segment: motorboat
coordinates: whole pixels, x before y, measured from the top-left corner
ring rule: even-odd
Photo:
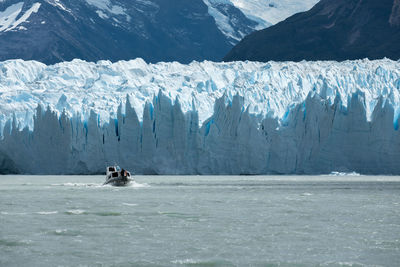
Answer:
[[[131,178],[131,174],[129,171],[122,169],[118,166],[110,166],[106,168],[106,180],[103,185],[112,184],[110,185],[117,186],[125,186],[129,184],[129,183],[134,180]]]

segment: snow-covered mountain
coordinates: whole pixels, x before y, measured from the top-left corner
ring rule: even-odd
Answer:
[[[195,60],[220,60],[241,38],[257,29],[263,28],[280,19],[286,18],[287,14],[307,10],[317,0],[310,0],[304,4],[299,1],[294,4],[287,1],[272,5],[270,1],[254,0],[245,1],[211,0],[142,0],[138,1],[120,0],[1,0],[0,5],[0,60],[21,58],[27,60],[34,59],[48,64],[78,58],[91,61],[106,59],[114,61],[141,57],[147,62],[171,61],[188,62]],[[271,14],[271,21],[267,20],[267,14]],[[283,13],[277,17],[274,12]]]
[[[244,174],[285,173],[329,173],[333,171],[354,171],[364,173],[400,173],[399,129],[400,93],[400,61],[382,60],[362,60],[341,62],[270,62],[266,63],[244,62],[224,63],[196,62],[186,65],[175,63],[146,64],[142,59],[129,61],[90,63],[78,60],[48,66],[34,61],[13,60],[0,63],[0,118],[3,138],[0,142],[0,171],[31,173],[101,173],[106,164],[116,162],[139,173]]]
[[[224,25],[229,17],[225,13],[222,8],[217,8],[220,6],[233,6],[238,9],[248,18],[258,23],[257,30],[263,29],[282,21],[294,14],[306,11],[313,7],[319,0],[281,0],[277,1],[273,0],[203,0],[209,6],[209,12],[216,20],[218,25]]]
[[[372,59],[390,58],[396,60],[400,59],[400,0],[321,0],[309,11],[294,15],[283,21],[271,27],[251,33],[238,43],[225,57],[225,61],[243,60],[266,61],[273,60],[277,61],[324,60],[343,60],[367,58]]]

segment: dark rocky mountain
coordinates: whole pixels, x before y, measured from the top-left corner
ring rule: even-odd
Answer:
[[[376,59],[385,57],[397,60],[400,56],[400,0],[322,0],[309,11],[296,14],[281,22],[276,25],[260,31],[254,32],[247,36],[225,56],[224,61],[244,60],[261,61],[267,61],[271,60],[282,61],[323,60],[335,60],[358,59],[363,58]]]
[[[227,17],[234,31],[228,34],[222,32],[218,27],[214,18],[209,14],[207,5],[201,0],[44,0],[0,0],[0,61],[10,59],[21,58],[27,60],[36,60],[49,64],[61,61],[67,61],[78,58],[90,61],[105,59],[113,61],[140,57],[148,62],[171,61],[177,61],[187,63],[193,60],[219,60],[235,45],[234,37],[241,33],[247,34],[253,31],[257,23],[244,16],[242,12],[231,5],[218,4],[216,8],[228,13]]]

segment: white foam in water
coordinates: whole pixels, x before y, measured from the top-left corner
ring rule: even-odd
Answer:
[[[104,187],[115,188],[115,187],[110,184],[103,185],[105,184],[101,183],[80,183],[69,182],[65,183],[61,183],[51,184],[51,186],[56,186],[75,187],[83,187],[104,188]],[[133,181],[126,186],[127,187],[137,188],[150,187],[150,185],[146,183],[139,183],[135,181]]]
[[[354,172],[339,172],[336,171],[332,172],[328,175],[331,176],[359,176],[362,175],[358,173],[353,171]]]
[[[59,186],[76,187],[100,187],[103,185],[100,183],[73,183],[69,182],[71,183],[52,184],[50,185],[55,186]]]
[[[129,185],[129,187],[140,188],[146,187],[150,187],[151,186],[146,183],[139,183],[135,181],[132,181]]]
[[[100,185],[102,186],[100,187],[107,187],[115,189],[120,188],[140,188],[149,187],[151,186],[146,183],[140,183],[133,181],[131,182],[125,186],[117,187],[116,187],[111,184]]]
[[[47,215],[56,214],[59,212],[57,211],[42,211],[38,212],[35,213],[42,215]]]
[[[57,229],[56,228],[55,233],[59,234],[68,232],[67,231],[67,229]]]
[[[139,204],[131,203],[122,203],[122,205],[129,206],[136,206]]]
[[[190,264],[188,265],[194,264],[198,264],[200,261],[192,259],[186,259],[182,260],[177,260],[171,261],[171,263],[176,264],[185,265]]]
[[[67,213],[77,215],[83,214],[87,211],[79,209],[75,209],[73,210],[67,210]]]
[[[25,215],[28,213],[22,212],[10,212],[12,213],[8,212],[0,212],[0,214],[5,215]]]

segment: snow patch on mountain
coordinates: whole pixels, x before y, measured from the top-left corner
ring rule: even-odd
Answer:
[[[19,2],[19,3],[14,4],[5,9],[4,11],[0,12],[0,32],[4,31],[10,28],[15,21],[17,17],[22,10],[23,5],[24,3],[23,2]]]
[[[97,10],[96,12],[100,18],[104,19],[108,19],[109,18],[108,15],[107,15],[103,12],[101,10]]]
[[[64,11],[71,13],[72,13],[72,11],[61,3],[60,0],[46,0],[46,2],[55,7],[59,8]]]
[[[244,33],[240,33],[238,37],[236,33],[235,35],[235,30],[232,26],[230,22],[230,20],[226,13],[223,13],[214,6],[212,0],[203,0],[204,2],[208,7],[208,13],[214,18],[218,28],[224,35],[236,41],[234,43],[241,40],[245,35]],[[224,4],[229,4],[231,3],[227,0],[225,1],[221,1],[219,2],[224,2]]]
[[[34,3],[31,8],[30,8],[17,20],[6,30],[4,31],[9,31],[14,29],[19,25],[22,23],[27,22],[28,22],[28,18],[30,17],[32,13],[37,13],[41,5],[40,3]],[[27,28],[23,27],[21,27],[25,29]]]
[[[124,7],[117,5],[113,4],[110,0],[86,0],[87,3],[100,9],[102,10],[96,11],[101,18],[107,18],[108,16],[101,11],[103,11],[109,13],[107,14],[116,15],[125,15],[127,21],[130,21],[130,16],[124,11],[126,11]],[[98,12],[100,11],[101,13]]]
[[[208,7],[210,16],[213,16],[220,30],[229,37],[237,40],[243,38],[246,34],[244,34],[239,38],[234,34],[234,30],[230,25],[230,21],[228,15],[220,10],[215,7],[221,5],[230,5],[235,7],[241,11],[249,19],[256,22],[257,26],[253,30],[258,30],[266,28],[283,20],[296,13],[306,11],[316,4],[320,0],[284,0],[280,1],[270,0],[202,0]]]
[[[245,14],[250,17],[255,16],[268,23],[264,25],[272,25],[284,20],[290,16],[296,13],[306,11],[315,5],[320,0],[278,0],[280,1],[272,0],[230,0],[233,5],[241,10]]]
[[[0,32],[5,32],[10,31],[15,29],[26,30],[26,29],[27,28],[22,26],[18,27],[21,23],[27,22],[28,18],[33,14],[31,13],[37,13],[41,5],[40,3],[34,3],[31,8],[30,8],[23,14],[17,19],[17,18],[20,14],[24,5],[24,2],[20,2],[10,6],[5,10],[2,12],[0,12]]]

